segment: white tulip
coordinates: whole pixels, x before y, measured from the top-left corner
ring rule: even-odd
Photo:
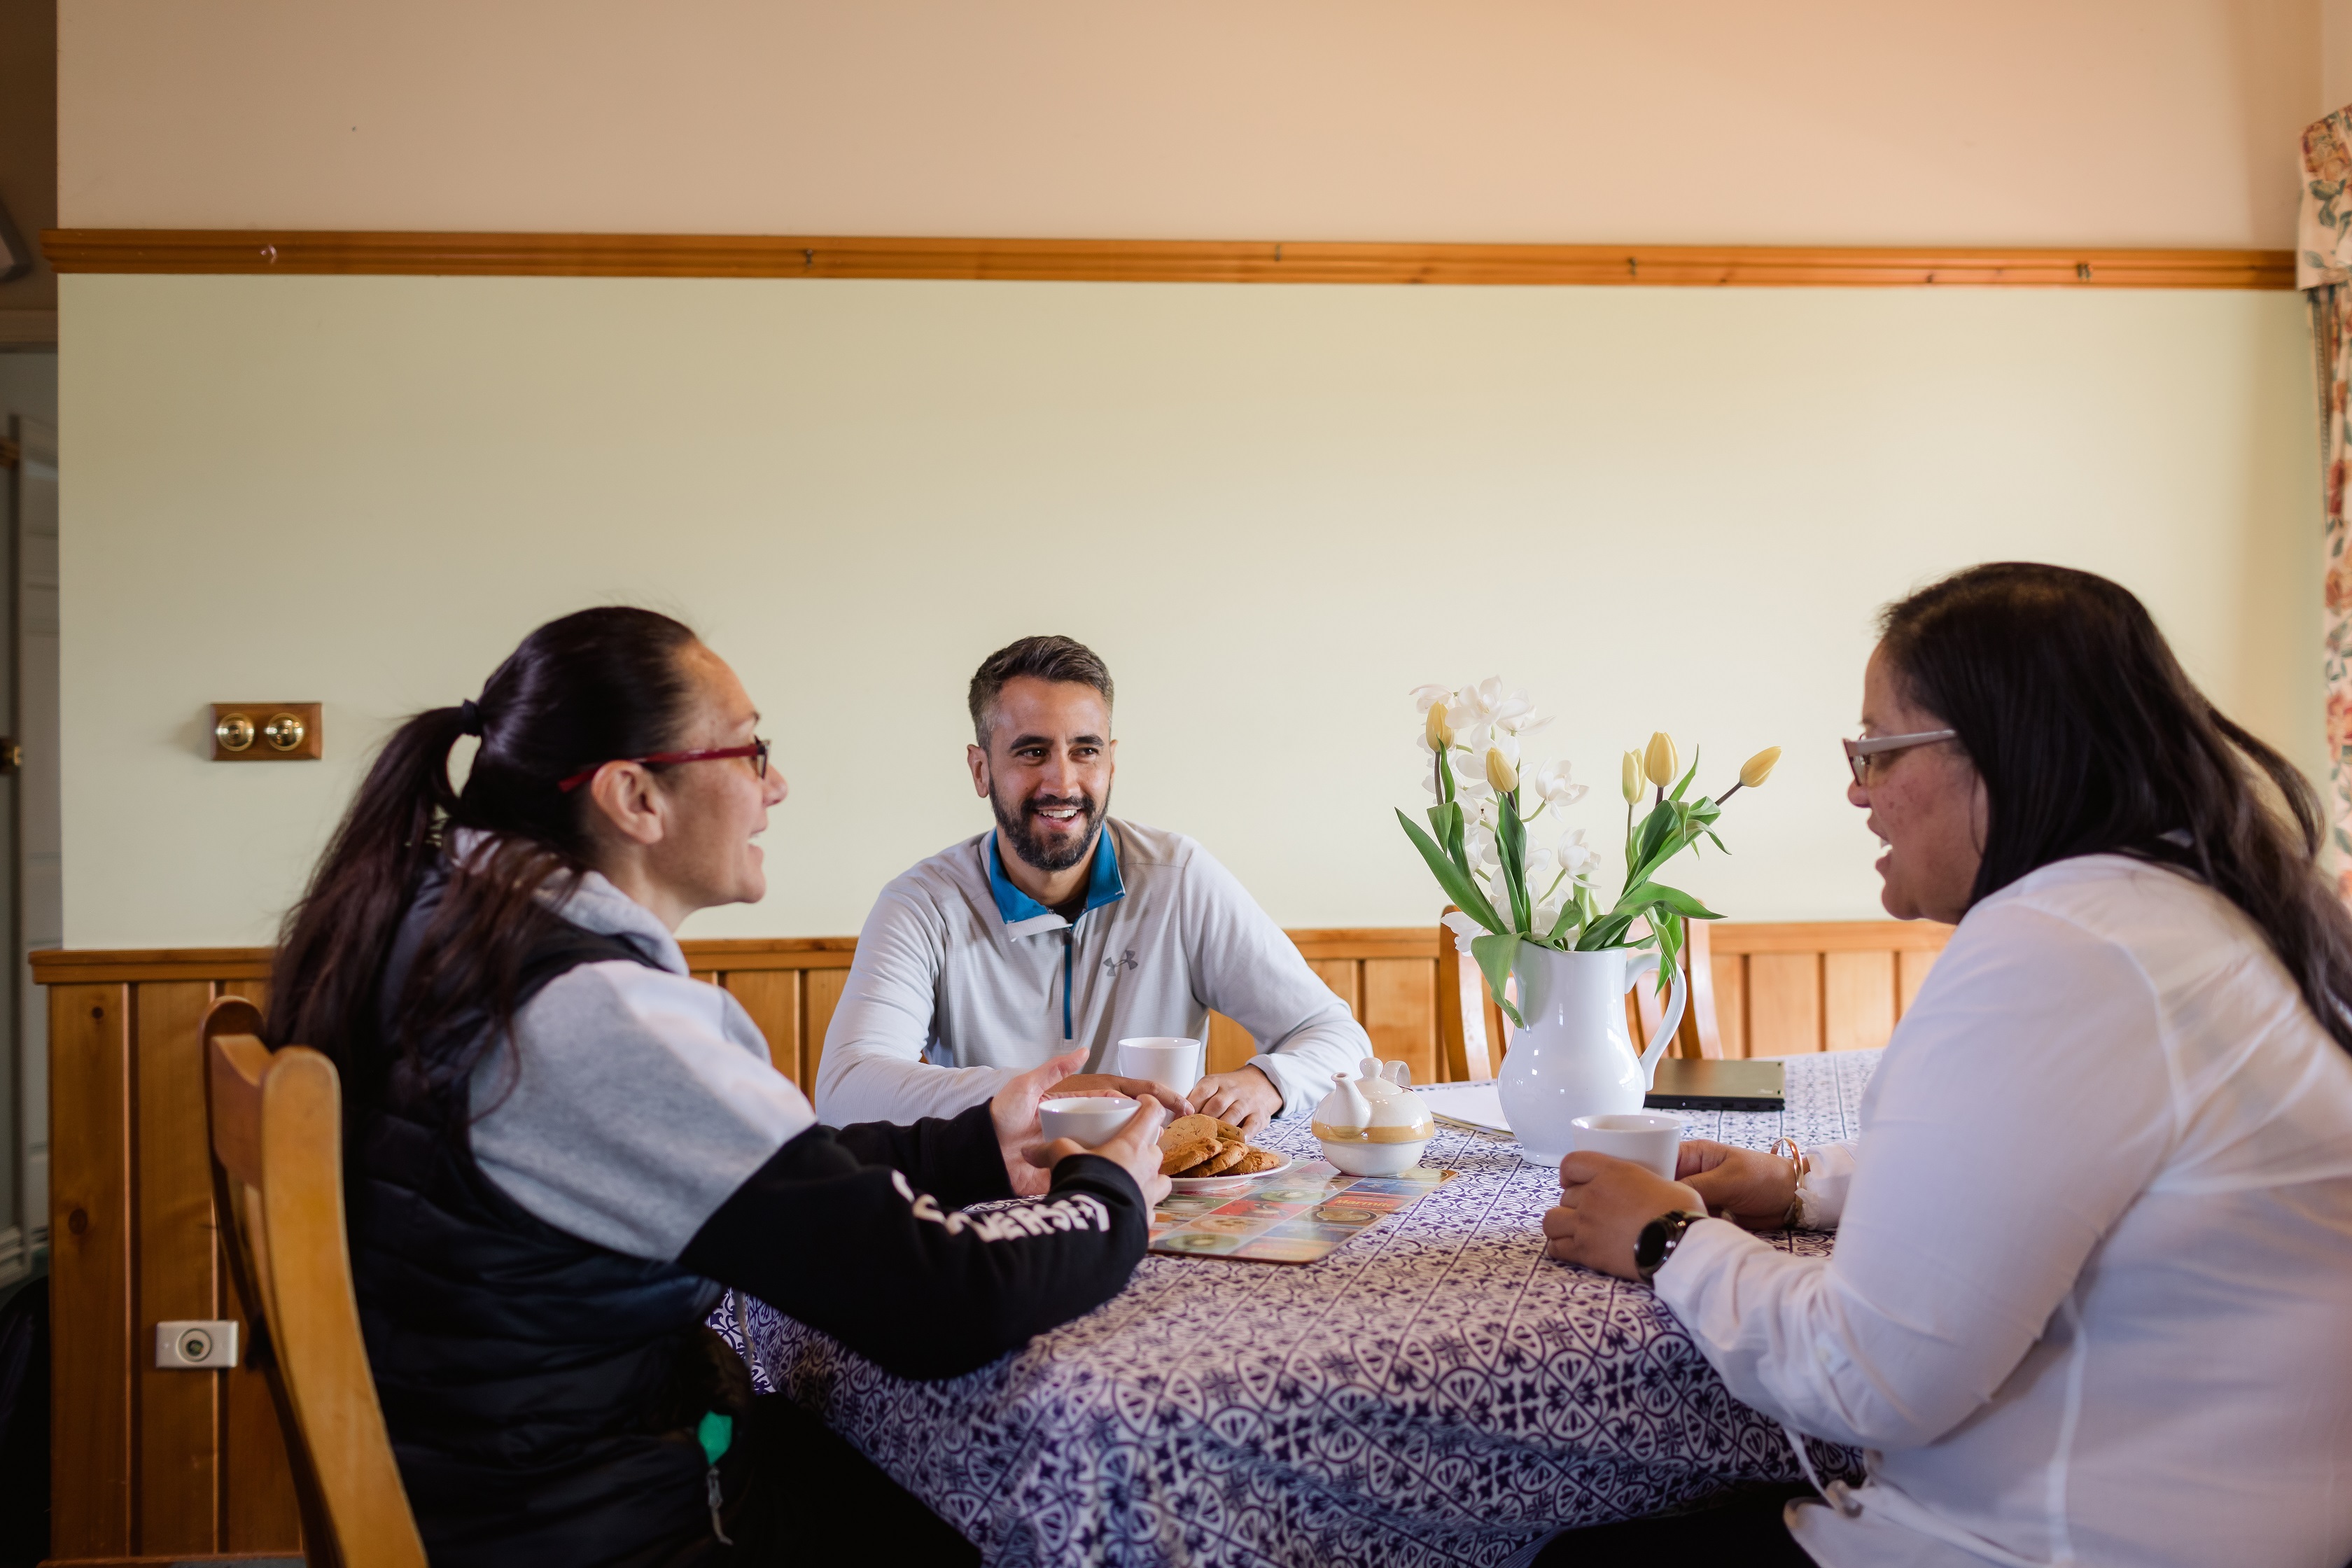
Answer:
[[[1532,781],[1534,791],[1556,810],[1565,809],[1580,801],[1587,792],[1587,786],[1571,782],[1571,764],[1564,760],[1557,760],[1543,766],[1535,775]]]

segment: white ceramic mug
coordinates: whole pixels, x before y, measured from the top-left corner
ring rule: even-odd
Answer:
[[[1202,1041],[1181,1037],[1131,1037],[1117,1042],[1119,1075],[1150,1080],[1181,1096],[1187,1094],[1202,1076]]]
[[[1571,1120],[1570,1152],[1589,1152],[1631,1161],[1670,1181],[1675,1180],[1681,1124],[1675,1115],[1651,1112],[1591,1114]]]
[[[1068,1138],[1089,1149],[1097,1148],[1115,1135],[1136,1112],[1137,1101],[1121,1096],[1071,1096],[1046,1099],[1039,1104],[1041,1132],[1047,1141]]]

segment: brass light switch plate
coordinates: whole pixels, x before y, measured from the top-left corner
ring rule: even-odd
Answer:
[[[322,704],[316,702],[241,702],[212,704],[212,760],[226,762],[262,762],[317,760],[322,758]]]

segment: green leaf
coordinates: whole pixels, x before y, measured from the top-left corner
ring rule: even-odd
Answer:
[[[1449,802],[1427,809],[1437,842],[1466,879],[1472,876],[1466,855],[1463,810],[1458,803]]]
[[[1699,766],[1699,749],[1695,746],[1691,766],[1675,784],[1667,798],[1675,803],[1680,803],[1685,791],[1694,779]]]
[[[1506,992],[1519,940],[1516,933],[1479,936],[1472,941],[1473,952],[1486,978],[1492,995],[1514,1026],[1524,1027],[1524,1021]]]
[[[1525,829],[1517,816],[1516,794],[1498,796],[1497,847],[1501,862],[1501,872],[1516,930],[1527,931],[1532,924],[1531,907],[1525,883]]]
[[[1624,936],[1638,912],[1613,911],[1608,915],[1588,923],[1577,944],[1577,951],[1596,951],[1624,945]]]
[[[1664,997],[1669,991],[1673,971],[1678,966],[1685,936],[1685,919],[1675,915],[1660,916],[1654,910],[1650,921],[1661,957],[1655,976],[1659,994]]]
[[[1548,945],[1558,946],[1564,939],[1569,931],[1579,924],[1584,916],[1584,911],[1580,909],[1578,900],[1572,897],[1564,900],[1559,916],[1545,940]]]
[[[1708,909],[1694,896],[1676,889],[1654,882],[1646,882],[1628,892],[1620,901],[1620,910],[1636,903],[1644,909],[1653,905],[1662,905],[1675,913],[1696,919],[1717,920],[1724,917]]]
[[[1472,879],[1440,849],[1438,846],[1400,809],[1396,816],[1446,894],[1456,905],[1490,931],[1498,931],[1500,926],[1490,901]]]

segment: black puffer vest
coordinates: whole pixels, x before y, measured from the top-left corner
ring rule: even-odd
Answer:
[[[367,1351],[409,1500],[436,1568],[477,1564],[603,1564],[637,1560],[709,1532],[705,1458],[694,1430],[704,1413],[741,1398],[702,1325],[723,1289],[673,1265],[627,1257],[546,1225],[497,1188],[475,1163],[464,1131],[416,1108],[392,1103],[353,1108],[347,1208],[354,1279]],[[578,964],[617,959],[651,963],[629,942],[551,920],[524,964],[516,1007]],[[395,998],[440,887],[435,878],[412,906],[385,975],[383,994]],[[478,1034],[488,1023],[478,1015],[449,1032]]]

